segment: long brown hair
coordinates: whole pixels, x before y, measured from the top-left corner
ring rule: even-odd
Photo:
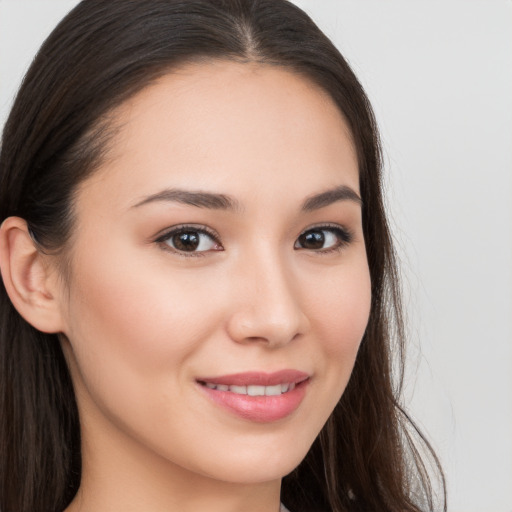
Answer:
[[[23,217],[41,250],[57,251],[67,244],[73,227],[73,191],[96,169],[111,136],[107,114],[160,76],[186,62],[217,59],[264,63],[285,67],[308,78],[331,95],[351,128],[358,156],[363,212],[363,226],[372,284],[372,307],[369,321],[347,389],[301,465],[283,480],[282,500],[293,512],[308,511],[412,512],[446,509],[444,478],[435,454],[401,406],[400,395],[404,354],[404,340],[397,269],[381,193],[381,154],[378,132],[370,104],[359,82],[338,50],[301,9],[283,0],[84,0],[66,16],[44,43],[24,79],[3,132],[0,160],[0,222],[10,215]],[[73,388],[57,335],[40,333],[22,319],[9,300],[2,283],[0,293],[0,512],[60,512],[70,503],[80,484],[80,428]],[[433,472],[441,481],[440,505],[436,503],[430,477]]]

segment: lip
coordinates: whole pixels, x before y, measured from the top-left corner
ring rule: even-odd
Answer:
[[[241,418],[251,421],[261,423],[273,422],[284,418],[293,413],[300,405],[305,395],[310,379],[310,374],[296,370],[287,369],[271,373],[261,372],[248,372],[212,377],[203,377],[196,379],[198,386],[203,393],[217,405]],[[295,389],[275,396],[252,396],[214,389],[206,387],[205,382],[217,385],[228,385],[247,386],[251,385],[266,386],[272,386],[283,383],[295,383]]]

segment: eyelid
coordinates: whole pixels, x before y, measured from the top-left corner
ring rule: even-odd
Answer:
[[[318,249],[318,250],[303,248],[295,248],[298,250],[310,251],[314,253],[324,255],[333,252],[338,252],[351,243],[354,239],[354,234],[352,230],[340,224],[332,223],[322,223],[309,226],[301,231],[297,239],[301,236],[309,231],[320,231],[325,230],[337,233],[339,241],[335,246],[324,249]]]
[[[188,224],[180,224],[166,228],[158,233],[154,238],[154,242],[160,245],[163,249],[183,257],[203,257],[212,252],[218,252],[216,251],[192,251],[188,252],[175,249],[165,242],[174,235],[184,231],[195,231],[199,233],[205,234],[212,238],[216,244],[222,246],[218,233],[208,226],[200,224]]]

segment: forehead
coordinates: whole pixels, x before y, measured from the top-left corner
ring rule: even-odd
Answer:
[[[313,188],[327,188],[343,184],[359,190],[357,160],[350,132],[341,112],[327,93],[307,79],[282,67],[251,63],[238,63],[227,61],[214,61],[206,64],[190,64],[165,75],[121,106],[115,114],[114,123],[117,128],[108,160],[88,182],[116,183],[116,197],[123,194],[131,200],[170,186],[220,191],[237,195],[266,188],[269,193],[283,193],[283,185],[290,194],[296,189],[297,194],[309,195]]]

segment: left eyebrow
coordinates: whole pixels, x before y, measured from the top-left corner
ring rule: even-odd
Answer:
[[[345,185],[339,186],[309,197],[305,200],[302,206],[302,210],[308,212],[326,207],[338,201],[353,201],[362,206],[362,200],[358,194],[351,188]]]

